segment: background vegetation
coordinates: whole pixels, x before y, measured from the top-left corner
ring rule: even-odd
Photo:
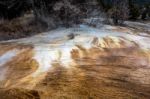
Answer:
[[[104,18],[108,19],[112,19],[112,21],[107,23],[115,24],[113,25],[118,25],[122,24],[126,20],[148,20],[150,16],[150,0],[0,0],[0,36],[1,36],[0,40],[3,40],[11,38],[16,38],[28,36],[33,34],[36,33],[47,31],[51,29],[56,28],[59,26],[64,26],[68,27],[73,25],[74,23],[76,24],[80,24],[82,20],[80,19],[86,19],[95,17],[99,17],[99,16],[104,14]]]

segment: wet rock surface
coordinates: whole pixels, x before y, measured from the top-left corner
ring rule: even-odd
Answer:
[[[2,99],[52,99],[64,99],[62,98],[71,99],[113,99],[126,99],[148,99],[150,96],[150,61],[150,48],[149,44],[150,40],[149,36],[144,36],[137,34],[133,34],[131,30],[126,28],[122,29],[115,27],[106,26],[100,30],[95,28],[87,27],[81,28],[59,29],[53,31],[27,38],[15,40],[7,41],[0,42],[0,72],[3,73],[3,79],[0,78],[0,95],[2,95]],[[5,70],[5,73],[2,72]],[[5,61],[1,60],[5,59]]]

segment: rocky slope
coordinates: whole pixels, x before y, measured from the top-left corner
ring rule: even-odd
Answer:
[[[99,99],[97,98],[106,99],[126,99],[148,99],[150,96],[150,49],[149,51],[150,45],[150,37],[147,33],[135,32],[133,29],[124,27],[117,27],[109,26],[105,25],[99,29],[88,27],[89,26],[80,25],[79,27],[66,29],[67,28],[62,28],[28,38],[0,42],[0,93],[1,99]]]

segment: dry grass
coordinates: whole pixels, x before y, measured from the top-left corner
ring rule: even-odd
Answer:
[[[42,32],[46,31],[46,28],[43,27],[42,24],[40,24],[33,19],[35,18],[31,15],[24,15],[26,16],[22,16],[22,17],[11,20],[4,20],[0,22],[0,40],[4,40],[15,39],[21,38],[29,36]]]

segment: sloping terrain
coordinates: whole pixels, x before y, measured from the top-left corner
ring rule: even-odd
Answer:
[[[150,37],[148,33],[135,32],[133,29],[125,27],[115,27],[106,25],[99,29],[93,28],[86,26],[80,26],[80,27],[65,29],[67,28],[62,28],[38,35],[32,37],[15,40],[6,41],[0,42],[0,93],[1,99],[149,99],[150,95],[150,49]]]

